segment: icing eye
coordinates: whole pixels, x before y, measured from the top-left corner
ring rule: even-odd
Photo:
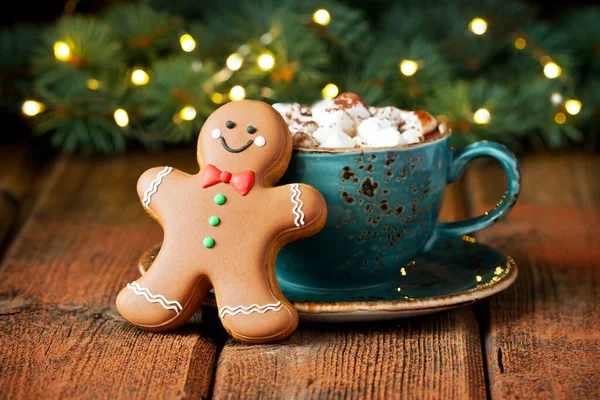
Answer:
[[[218,139],[221,135],[222,133],[220,129],[216,128],[212,130],[211,135],[213,139]]]
[[[263,136],[259,136],[255,138],[254,143],[256,146],[261,147],[265,146],[266,142],[266,140]]]
[[[256,128],[252,126],[248,126],[246,129],[247,132],[251,134],[254,134],[257,130]]]
[[[235,127],[235,123],[233,121],[229,120],[228,119],[225,124],[228,129],[231,129]]]

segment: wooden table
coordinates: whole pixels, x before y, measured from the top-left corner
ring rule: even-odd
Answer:
[[[600,156],[574,152],[520,156],[524,185],[519,201],[507,219],[476,235],[477,239],[512,255],[520,268],[518,280],[506,291],[473,305],[422,317],[387,322],[346,325],[301,323],[294,335],[284,344],[246,345],[228,338],[215,315],[207,311],[175,333],[153,334],[136,329],[124,321],[115,309],[114,300],[122,285],[138,277],[136,262],[142,252],[163,238],[161,228],[142,211],[134,185],[145,168],[166,164],[194,173],[197,169],[193,147],[152,155],[137,150],[116,158],[45,157],[28,146],[0,147],[0,241],[2,245],[0,273],[0,398],[9,399],[105,398],[109,399],[244,398],[322,399],[353,398],[479,399],[534,398],[588,399],[600,397]],[[470,166],[463,179],[449,187],[443,216],[447,221],[477,214],[492,208],[503,190],[504,179],[497,164],[480,162]]]

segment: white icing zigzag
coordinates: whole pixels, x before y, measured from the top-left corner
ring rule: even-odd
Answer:
[[[151,198],[157,191],[159,186],[162,182],[163,178],[167,175],[172,172],[173,168],[171,167],[166,167],[161,171],[159,172],[154,180],[150,184],[150,185],[144,194],[144,198],[142,202],[144,207],[148,208],[151,202]]]
[[[299,189],[299,184],[292,184],[291,187],[292,193],[291,200],[294,204],[293,212],[295,216],[294,222],[296,226],[300,226],[305,224],[304,219],[304,214],[302,210],[303,204],[302,200],[300,198],[301,193]]]
[[[173,309],[177,314],[184,309],[179,302],[175,301],[170,301],[166,299],[163,295],[155,295],[151,293],[148,289],[143,287],[136,282],[132,282],[127,284],[127,288],[131,289],[137,295],[144,296],[149,302],[154,303],[159,303],[163,308],[168,309]]]
[[[282,303],[278,301],[277,303],[269,304],[262,306],[255,304],[247,307],[239,306],[233,308],[228,306],[224,306],[220,311],[220,317],[223,318],[227,315],[235,316],[239,313],[242,313],[246,315],[256,312],[260,313],[264,313],[268,311],[279,311],[283,307]]]

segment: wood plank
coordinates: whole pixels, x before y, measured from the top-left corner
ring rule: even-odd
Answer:
[[[278,398],[303,398],[320,399],[353,398],[363,399],[380,398],[424,399],[429,398],[485,398],[486,391],[483,373],[478,325],[470,306],[432,316],[427,316],[393,322],[344,325],[301,323],[298,329],[285,344],[251,346],[232,341],[227,342],[220,356],[215,380],[214,395],[215,399]]]
[[[486,360],[492,398],[504,399],[517,398],[597,398],[600,391],[600,270],[600,169],[600,156],[577,153],[566,153],[553,155],[543,154],[524,157],[521,162],[523,177],[523,191],[516,206],[506,219],[477,235],[479,240],[492,245],[514,257],[519,267],[519,277],[513,286],[490,299],[485,305],[483,327]],[[486,163],[479,165],[469,177],[468,188],[473,194],[473,214],[484,212],[493,206],[502,193],[502,172],[498,166]]]
[[[7,246],[16,231],[16,227],[26,213],[33,190],[35,179],[43,165],[47,163],[50,157],[47,153],[24,143],[0,146],[0,251]]]
[[[120,317],[114,305],[116,295],[123,286],[138,276],[137,261],[142,252],[162,239],[162,230],[142,209],[135,188],[138,177],[147,168],[159,165],[169,165],[191,172],[197,171],[194,148],[151,156],[136,151],[126,157],[93,159],[63,158],[57,163],[44,192],[8,253],[0,271],[0,397],[14,399],[49,398],[158,398],[163,399],[184,397],[209,398],[212,378],[223,331],[213,322],[201,324],[195,319],[178,331],[164,334],[152,334],[132,327]]]
[[[377,323],[325,324],[300,322],[298,330],[284,343],[263,345],[248,345],[231,340],[226,343],[220,355],[214,385],[214,399],[295,398],[325,399],[348,398],[366,399],[375,398],[425,399],[430,398],[485,398],[486,392],[479,328],[472,306],[422,317]],[[449,186],[443,219],[448,221],[462,218],[466,213],[459,200],[461,187],[457,184]]]

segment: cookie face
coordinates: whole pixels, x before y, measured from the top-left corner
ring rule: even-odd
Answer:
[[[287,125],[278,112],[269,105],[263,102],[250,100],[243,100],[218,109],[207,119],[199,135],[198,159],[200,165],[215,164],[226,165],[231,169],[237,170],[246,169],[254,171],[256,182],[263,182],[263,178],[268,177],[267,181],[277,181],[283,174],[291,156],[291,136],[287,132]]]
[[[291,157],[292,139],[281,116],[271,106],[257,101],[245,100],[221,106],[204,124],[198,140],[198,158],[201,169],[196,175],[189,175],[168,166],[152,168],[140,176],[137,189],[142,205],[148,214],[157,221],[164,230],[163,244],[151,268],[140,278],[124,286],[117,298],[117,307],[123,317],[136,326],[153,331],[164,331],[174,329],[186,322],[198,308],[210,288],[214,288],[220,319],[226,330],[237,339],[253,343],[260,343],[281,340],[293,332],[299,322],[296,310],[283,296],[278,286],[274,266],[278,250],[288,242],[312,235],[322,229],[328,212],[323,197],[311,185],[295,184],[275,187],[271,186],[285,171]]]

